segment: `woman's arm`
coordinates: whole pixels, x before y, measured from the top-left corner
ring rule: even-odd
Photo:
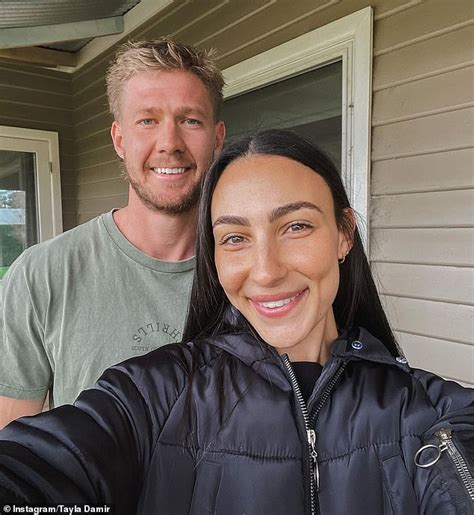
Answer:
[[[0,484],[10,491],[32,503],[42,502],[46,504],[77,503],[97,504],[104,503],[136,504],[140,490],[140,479],[153,439],[153,432],[149,422],[149,414],[142,398],[128,377],[118,370],[110,370],[101,379],[96,388],[84,392],[74,406],[66,405],[41,415],[19,419],[0,432]]]
[[[416,468],[415,482],[419,493],[421,513],[468,515],[474,512],[474,481],[473,477],[474,463],[474,390],[462,387],[456,383],[444,380],[430,373],[417,371],[418,378],[424,386],[433,406],[437,413],[437,420],[425,433],[422,446],[415,458]]]

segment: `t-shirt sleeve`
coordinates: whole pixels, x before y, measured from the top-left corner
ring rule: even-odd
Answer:
[[[50,363],[44,345],[44,329],[40,310],[44,309],[48,299],[41,299],[43,293],[36,291],[33,299],[32,288],[38,289],[28,272],[28,261],[24,253],[15,262],[1,281],[0,293],[1,297],[0,306],[1,345],[0,352],[0,395],[12,398],[33,400],[43,398],[47,393],[52,376]]]

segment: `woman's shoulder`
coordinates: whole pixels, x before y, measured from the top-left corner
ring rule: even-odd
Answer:
[[[460,384],[451,380],[445,379],[431,372],[422,369],[412,368],[411,374],[415,381],[422,387],[439,417],[443,418],[455,412],[465,414],[470,423],[474,428],[474,389],[460,385]]]
[[[363,328],[356,335],[337,343],[334,354],[346,362],[351,373],[353,382],[360,382],[362,389],[375,390],[378,396],[386,396],[393,400],[398,399],[400,404],[424,406],[440,417],[446,413],[454,410],[473,406],[474,390],[462,386],[426,370],[412,367],[404,355],[393,356],[380,341]]]
[[[125,374],[135,383],[145,383],[148,381],[157,381],[168,384],[174,384],[176,381],[181,382],[193,371],[212,362],[222,351],[217,347],[204,340],[200,340],[181,343],[174,343],[165,345],[142,355],[130,358],[114,366],[109,369],[111,373]]]
[[[75,403],[79,407],[88,410],[90,405],[100,401],[102,405],[112,406],[119,405],[131,413],[139,414],[148,413],[145,418],[150,421],[153,426],[160,427],[162,418],[166,418],[182,395],[186,393],[186,388],[193,373],[211,363],[216,359],[219,349],[202,342],[190,342],[182,344],[169,344],[143,355],[134,357],[106,369],[92,389],[84,391]]]

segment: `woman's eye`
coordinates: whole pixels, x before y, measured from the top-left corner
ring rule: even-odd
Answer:
[[[309,224],[301,222],[296,222],[289,225],[287,230],[290,232],[300,232],[311,227]]]
[[[237,245],[243,242],[244,238],[238,235],[230,235],[223,238],[220,243],[222,245]]]

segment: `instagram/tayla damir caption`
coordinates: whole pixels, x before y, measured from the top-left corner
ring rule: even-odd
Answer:
[[[32,506],[34,505],[24,506],[11,504],[9,505],[4,505],[2,509],[3,513],[7,514],[22,513],[30,513],[34,514],[45,513],[59,513],[63,514],[84,513],[112,513],[110,506],[104,505],[97,506],[95,505],[78,505],[74,504],[70,505],[65,505],[61,504],[54,506]]]

